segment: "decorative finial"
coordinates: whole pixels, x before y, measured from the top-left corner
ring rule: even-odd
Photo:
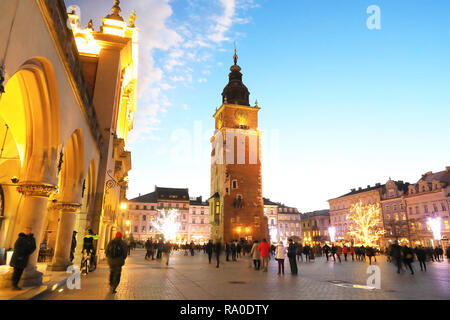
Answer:
[[[121,11],[120,5],[120,1],[118,0],[114,0],[114,4],[111,10],[111,14],[107,15],[107,17],[105,18],[121,20],[123,21],[123,19],[120,15]]]
[[[134,28],[135,26],[135,22],[137,18],[136,14],[136,10],[134,8],[129,18],[129,27]]]
[[[258,100],[255,101],[255,106],[258,107]]]
[[[114,4],[112,8],[112,13],[115,14],[119,15],[121,12],[120,4],[120,0],[114,0]]]
[[[224,104],[227,104],[228,103],[227,98],[228,97],[224,97]]]
[[[234,61],[234,65],[237,65],[238,56],[237,55],[237,51],[235,47],[234,52],[234,56],[233,57]]]
[[[93,20],[91,18],[90,20],[87,27],[88,28],[92,30],[94,30],[93,24]]]

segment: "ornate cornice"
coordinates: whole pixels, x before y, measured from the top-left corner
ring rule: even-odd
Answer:
[[[56,186],[49,184],[41,183],[25,182],[20,184],[17,188],[18,192],[26,196],[43,197],[47,198],[51,195],[56,192],[57,188]]]
[[[81,206],[81,204],[77,203],[72,203],[58,202],[54,204],[54,208],[63,211],[76,212]]]

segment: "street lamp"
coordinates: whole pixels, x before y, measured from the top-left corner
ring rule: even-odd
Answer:
[[[335,242],[336,228],[334,227],[330,227],[329,226],[328,231],[330,237],[330,241],[333,243]]]
[[[120,207],[122,210],[126,210],[127,208],[127,203],[126,202],[122,202],[120,206]]]

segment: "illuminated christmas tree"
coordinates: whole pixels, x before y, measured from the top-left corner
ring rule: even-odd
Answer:
[[[163,209],[158,211],[158,217],[153,221],[151,221],[152,226],[162,234],[163,234],[165,241],[171,241],[176,240],[177,234],[180,227],[179,218],[179,211],[175,209],[169,209],[167,210]]]
[[[355,238],[355,245],[374,246],[378,246],[378,241],[385,232],[381,225],[381,208],[379,204],[371,204],[365,205],[361,202],[351,205],[348,217],[350,221],[349,230],[348,234]]]

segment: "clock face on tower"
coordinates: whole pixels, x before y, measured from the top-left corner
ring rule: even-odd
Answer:
[[[247,124],[248,116],[246,111],[239,109],[235,111],[235,118],[239,125],[245,125]]]

